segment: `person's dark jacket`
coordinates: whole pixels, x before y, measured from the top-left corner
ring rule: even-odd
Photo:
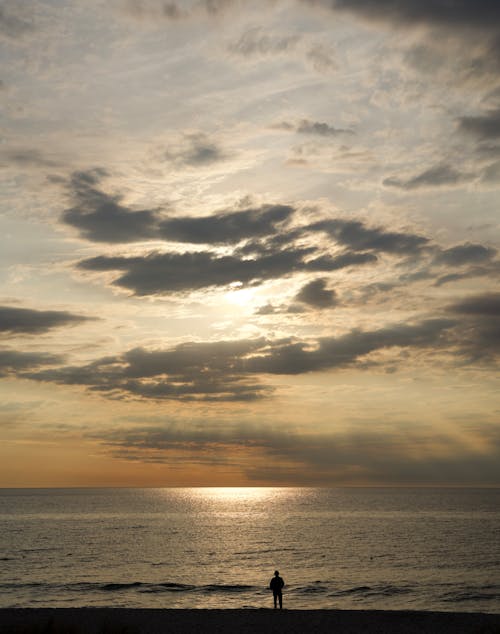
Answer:
[[[273,592],[275,594],[280,594],[282,589],[285,586],[284,581],[280,576],[276,576],[271,579],[270,584],[270,588]]]

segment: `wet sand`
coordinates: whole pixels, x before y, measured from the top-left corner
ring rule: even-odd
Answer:
[[[500,614],[407,611],[341,610],[285,610],[259,609],[253,610],[229,609],[225,610],[187,609],[64,608],[55,609],[0,609],[0,634],[176,634],[199,633],[207,634],[272,633],[294,634],[313,633],[372,634],[415,633],[438,634],[500,634]]]

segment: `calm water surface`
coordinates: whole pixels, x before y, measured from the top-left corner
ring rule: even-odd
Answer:
[[[0,607],[71,606],[245,608],[271,607],[272,600],[267,587],[274,570],[279,569],[285,580],[285,608],[308,608],[411,609],[500,612],[500,489],[281,488],[229,489],[182,488],[178,489],[80,489],[0,490]]]

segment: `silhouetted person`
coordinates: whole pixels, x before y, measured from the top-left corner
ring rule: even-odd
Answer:
[[[279,571],[275,571],[274,576],[270,582],[270,588],[273,593],[274,605],[274,609],[278,608],[277,607],[277,601],[279,601],[279,606],[282,610],[282,589],[285,584],[283,578],[279,576]]]

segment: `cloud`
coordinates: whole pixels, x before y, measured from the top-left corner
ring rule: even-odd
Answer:
[[[250,340],[207,342],[188,342],[167,350],[147,350],[143,348],[134,348],[120,356],[103,358],[84,366],[70,366],[28,373],[25,377],[40,381],[71,385],[84,385],[97,392],[107,393],[114,396],[126,395],[130,397],[155,400],[204,401],[246,401],[261,398],[270,393],[270,388],[259,382],[255,382],[238,368],[241,359],[264,346],[264,339]]]
[[[314,69],[321,73],[325,73],[337,70],[338,67],[335,61],[335,55],[333,49],[329,46],[319,43],[311,47],[306,54],[307,59],[311,62]]]
[[[336,257],[321,257],[311,260],[304,260],[311,252],[311,248],[290,248],[253,258],[243,259],[232,255],[218,256],[206,251],[190,253],[151,253],[145,256],[133,257],[113,257],[99,256],[78,262],[78,269],[89,271],[126,271],[112,283],[130,290],[136,295],[152,295],[174,292],[191,291],[218,286],[227,286],[237,283],[244,285],[260,284],[267,280],[285,277],[299,271],[331,271],[356,265],[372,263],[376,256],[360,254],[347,254]]]
[[[121,195],[110,195],[102,189],[102,182],[107,175],[105,170],[95,169],[73,174],[67,185],[73,205],[62,214],[61,221],[78,229],[82,237],[95,242],[119,243],[152,240],[212,246],[233,245],[238,246],[231,254],[220,256],[208,251],[154,253],[133,257],[113,257],[101,256],[81,261],[77,268],[96,271],[126,271],[115,282],[139,295],[200,289],[212,286],[224,286],[234,283],[249,284],[288,275],[299,271],[326,272],[348,267],[376,263],[378,251],[402,256],[419,254],[429,241],[426,237],[410,233],[388,231],[380,227],[370,227],[358,220],[333,219],[321,220],[311,224],[291,226],[297,219],[297,210],[293,205],[268,204],[236,211],[226,210],[203,216],[168,216],[157,209],[132,210],[123,204]],[[322,232],[346,250],[332,256],[316,247],[298,246],[298,241],[313,232]],[[326,124],[304,120],[297,127],[318,134],[333,134],[334,129]]]
[[[352,0],[301,0],[306,4],[314,6],[325,6],[337,10],[344,10],[359,14],[368,19],[392,22],[409,26],[421,24],[436,25],[448,28],[461,27],[465,29],[476,28],[495,31],[500,20],[500,5],[494,0]]]
[[[434,260],[435,264],[449,266],[460,266],[470,264],[482,264],[491,261],[497,253],[497,250],[491,247],[486,247],[480,244],[465,243],[441,251],[435,256]]]
[[[470,135],[481,141],[486,141],[500,138],[500,109],[499,109],[488,112],[487,114],[475,116],[463,116],[458,119],[458,130],[463,133]]]
[[[278,232],[281,225],[291,218],[295,210],[289,205],[263,205],[259,208],[249,209],[236,212],[223,212],[201,217],[174,217],[163,220],[159,226],[159,235],[166,240],[180,242],[206,244],[226,244],[237,243],[245,239],[263,236]]]
[[[62,222],[79,230],[81,237],[95,242],[118,243],[124,243],[150,239],[154,239],[157,235],[159,218],[158,210],[144,210],[134,211],[121,204],[121,196],[113,196],[105,192],[99,187],[102,181],[107,175],[106,170],[97,169],[73,173],[67,184],[69,193],[73,206],[63,212],[61,218]]]
[[[191,18],[195,16],[216,17],[223,15],[229,9],[237,5],[239,0],[199,0],[186,7],[184,3],[171,0],[160,1],[158,0],[128,0],[125,6],[125,10],[128,15],[137,19],[150,19],[156,21],[161,20],[176,21]]]
[[[308,226],[309,230],[325,232],[341,244],[357,251],[371,250],[401,255],[418,254],[429,242],[429,238],[411,233],[392,232],[378,227],[367,227],[363,222],[339,219],[319,221]]]
[[[228,49],[231,53],[246,57],[260,55],[258,56],[274,55],[289,51],[294,49],[300,39],[300,35],[280,35],[263,33],[261,27],[255,27],[248,30],[236,41],[229,44]]]
[[[292,432],[281,438],[279,434],[255,434],[254,444],[263,448],[266,459],[260,464],[254,460],[251,466],[245,468],[246,475],[252,480],[259,482],[287,483],[292,482],[302,485],[330,485],[334,483],[426,484],[451,483],[462,484],[466,482],[471,483],[496,484],[500,477],[500,439],[497,432],[486,429],[462,429],[460,434],[447,433],[429,434],[428,430],[416,424],[404,428],[396,426],[384,431],[368,429],[326,434]]]
[[[0,34],[12,39],[17,39],[35,30],[32,21],[27,15],[26,7],[21,4],[12,2],[6,2],[2,5],[0,5]]]
[[[428,429],[417,424],[402,427],[396,424],[382,431],[374,428],[326,433],[311,432],[290,428],[285,435],[277,425],[228,424],[223,427],[210,427],[196,420],[189,427],[174,420],[160,424],[103,431],[90,434],[91,438],[100,442],[107,452],[122,459],[147,463],[172,464],[178,461],[184,464],[229,465],[244,472],[251,481],[279,484],[283,482],[301,485],[326,485],[336,483],[401,483],[426,484],[471,482],[488,484],[497,483],[500,476],[500,439],[495,430],[463,428],[458,434],[448,433],[430,434]],[[252,451],[252,462],[246,459],[246,451]],[[481,451],[475,449],[480,444]]]
[[[177,167],[201,168],[227,159],[228,155],[220,146],[209,138],[206,134],[200,133],[186,133],[178,144],[173,143],[168,149],[163,152],[162,159]]]
[[[22,333],[27,334],[37,334],[42,333],[54,328],[79,324],[89,320],[90,318],[64,311],[45,311],[6,306],[0,306],[0,332],[14,334]]]
[[[459,171],[452,166],[446,163],[441,163],[430,168],[415,176],[408,179],[403,179],[393,176],[388,178],[383,181],[383,185],[408,190],[447,186],[458,186],[470,182],[476,178],[477,174],[470,172]]]
[[[282,224],[291,218],[295,211],[293,207],[286,205],[266,205],[234,212],[228,211],[217,212],[208,216],[195,217],[185,216],[168,217],[157,209],[132,210],[122,203],[122,196],[109,194],[102,190],[102,183],[107,175],[106,171],[99,168],[82,172],[75,172],[66,184],[73,206],[63,213],[61,219],[64,223],[78,229],[82,237],[95,242],[122,243],[147,240],[165,240],[186,243],[222,244],[235,243],[245,239],[277,233]]]
[[[297,123],[283,122],[271,126],[275,129],[278,129],[295,132],[300,134],[321,136],[324,137],[333,137],[346,134],[351,135],[355,133],[350,129],[336,128],[324,122],[317,122],[306,119],[303,119]]]
[[[500,317],[500,293],[487,293],[489,294],[476,295],[466,298],[450,306],[450,310],[457,313],[467,315],[472,315],[488,317]]]
[[[434,284],[434,286],[438,287],[451,282],[455,282],[467,279],[484,277],[492,279],[499,276],[500,272],[500,267],[498,262],[493,262],[491,266],[473,266],[459,272],[446,274],[438,277]]]
[[[59,163],[46,157],[42,152],[34,148],[11,148],[13,149],[6,150],[2,152],[2,156],[8,164],[14,164],[19,167],[42,167],[42,168],[59,166]]]
[[[327,280],[323,278],[319,278],[304,285],[300,290],[295,297],[295,301],[301,302],[318,309],[332,308],[338,305],[338,299],[335,291],[331,289],[326,288]]]
[[[21,373],[21,377],[39,381],[70,385],[83,385],[94,391],[117,397],[130,397],[155,400],[247,401],[269,396],[273,390],[261,379],[255,381],[255,375],[296,375],[311,372],[334,370],[354,366],[372,352],[395,347],[421,349],[444,347],[448,344],[447,333],[457,322],[450,319],[431,319],[413,324],[396,324],[372,331],[352,331],[340,337],[325,337],[306,342],[292,339],[268,340],[264,338],[209,342],[187,342],[166,350],[151,350],[135,348],[117,356],[105,357],[83,366],[68,366]]]
[[[348,367],[361,358],[375,351],[393,347],[409,347],[424,348],[437,345],[445,336],[446,332],[456,324],[455,320],[443,319],[429,319],[414,325],[410,324],[397,324],[373,331],[353,331],[340,337],[326,337],[318,339],[313,346],[304,342],[290,342],[278,343],[267,352],[255,355],[247,360],[245,367],[253,372],[276,374],[300,374],[315,371],[329,370]]]
[[[80,261],[77,267],[82,270],[98,272],[111,271],[126,271],[112,283],[130,290],[139,296],[198,290],[218,286],[260,284],[267,280],[285,277],[299,271],[331,271],[356,265],[361,265],[377,261],[373,254],[343,254],[336,257],[324,256],[308,260],[304,259],[315,249],[296,247],[277,251],[252,258],[240,258],[233,255],[218,256],[210,252],[162,253],[153,252],[145,256],[127,257],[115,257],[99,256]]]
[[[436,246],[434,249],[435,254],[429,265],[426,277],[431,278],[436,267],[443,267],[452,269],[450,273],[439,272],[439,276],[435,281],[434,286],[438,287],[448,283],[476,277],[487,277],[494,280],[500,273],[500,261],[494,259],[497,254],[497,250],[492,247],[487,247],[480,244],[466,243],[453,246],[447,249],[442,249]]]
[[[491,183],[500,183],[500,161],[496,161],[483,169],[481,173],[481,182],[486,184]],[[500,146],[498,149],[500,154]]]
[[[466,357],[468,363],[485,362],[496,363],[500,352],[500,293],[487,293],[467,297],[448,306],[449,312],[459,315],[463,321],[463,333],[461,345],[459,352]]]
[[[11,375],[15,375],[29,370],[33,370],[41,366],[59,364],[65,360],[62,356],[41,352],[27,352],[10,349],[0,349],[0,376],[5,377]]]

